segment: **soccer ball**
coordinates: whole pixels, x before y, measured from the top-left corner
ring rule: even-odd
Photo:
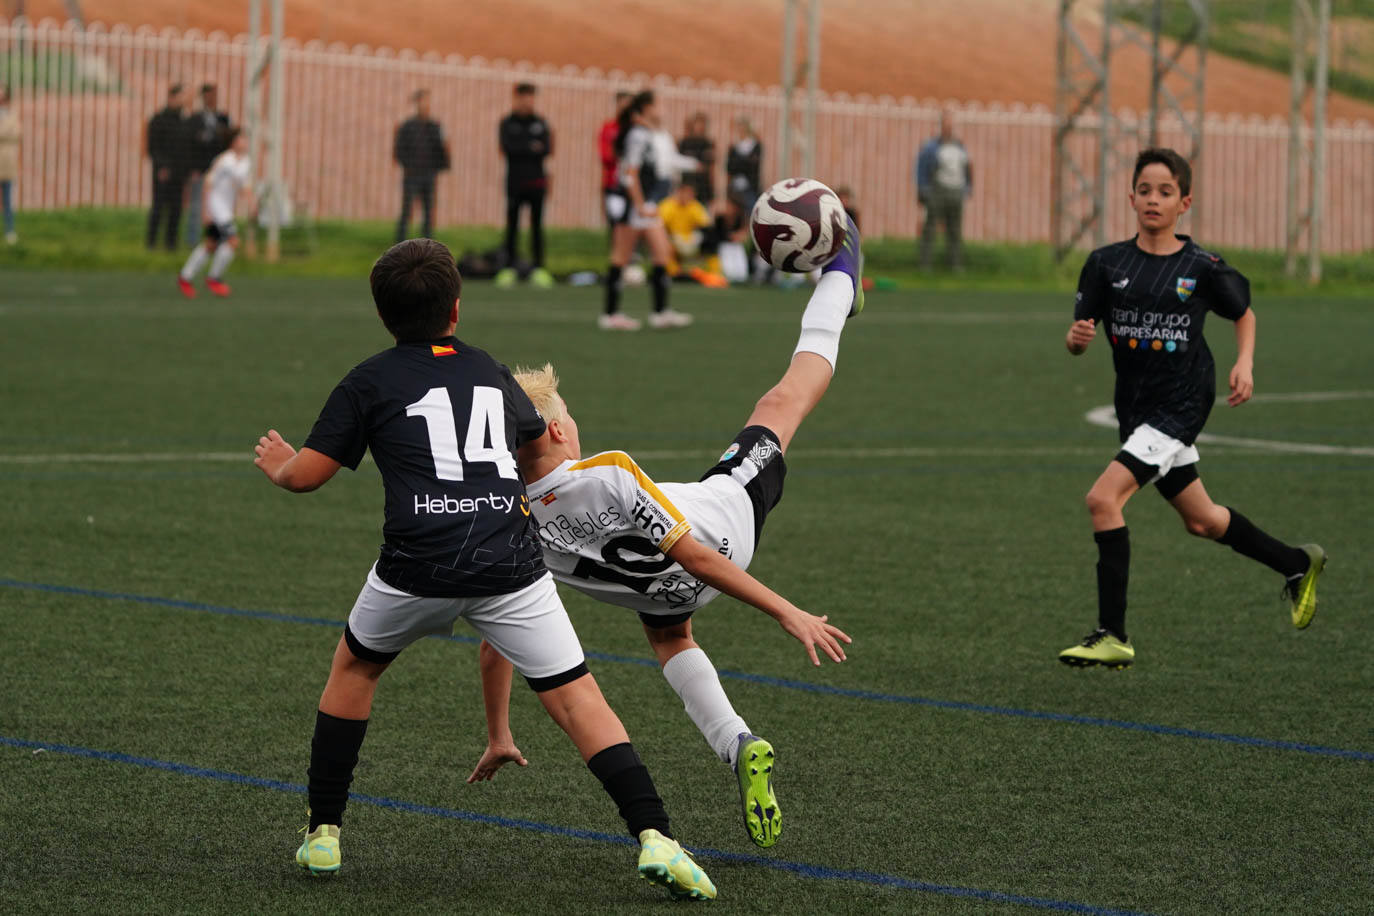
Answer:
[[[792,178],[777,182],[759,197],[751,213],[750,230],[757,251],[766,261],[779,270],[792,273],[807,273],[828,263],[839,253],[847,234],[847,217],[839,198],[829,187],[814,179]]]

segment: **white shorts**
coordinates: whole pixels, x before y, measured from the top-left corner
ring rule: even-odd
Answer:
[[[527,679],[548,678],[567,673],[584,663],[585,657],[551,575],[545,574],[541,579],[519,591],[497,596],[442,598],[412,596],[385,583],[377,576],[374,564],[348,618],[348,629],[363,647],[382,654],[396,654],[425,635],[451,635],[456,620],[462,617]]]
[[[1176,467],[1183,467],[1200,461],[1198,449],[1166,435],[1148,424],[1142,424],[1134,429],[1121,449],[1146,464],[1158,468],[1156,475],[1142,484],[1159,480]]]

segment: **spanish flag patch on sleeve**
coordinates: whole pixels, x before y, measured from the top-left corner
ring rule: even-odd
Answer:
[[[453,346],[445,345],[431,345],[432,354],[436,357],[451,355],[456,355],[456,351]]]

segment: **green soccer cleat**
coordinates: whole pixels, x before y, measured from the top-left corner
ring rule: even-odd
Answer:
[[[514,287],[518,279],[517,271],[513,268],[508,267],[497,272],[494,278],[494,284],[497,288],[506,289]]]
[[[1287,580],[1283,589],[1282,596],[1291,602],[1292,624],[1299,629],[1304,629],[1310,624],[1317,608],[1316,581],[1324,569],[1327,559],[1326,552],[1317,544],[1306,544],[1299,547],[1309,558],[1309,567],[1305,573]]]
[[[308,833],[296,853],[296,864],[302,868],[307,869],[313,875],[328,875],[337,872],[341,865],[341,857],[339,841],[340,827],[335,825],[320,824],[315,830]],[[308,826],[300,831],[304,833],[308,830]]]
[[[1084,638],[1080,644],[1067,648],[1057,656],[1062,663],[1075,667],[1102,666],[1118,670],[1127,667],[1133,663],[1135,652],[1129,641],[1122,641],[1106,630],[1099,628]]]
[[[553,288],[555,284],[555,280],[551,273],[542,267],[536,267],[531,272],[529,278],[531,285],[540,289],[549,289]]]
[[[782,825],[781,813],[773,788],[774,750],[768,741],[748,733],[739,734],[735,768],[738,779],[746,829],[753,843],[762,848],[772,847],[778,840]]]
[[[639,836],[641,849],[638,861],[638,874],[653,885],[666,887],[673,898],[683,900],[701,900],[714,899],[717,895],[717,890],[709,878],[696,864],[688,852],[674,840],[652,829],[646,829]]]

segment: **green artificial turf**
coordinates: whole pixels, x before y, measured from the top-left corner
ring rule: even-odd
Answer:
[[[1368,913],[1374,878],[1374,665],[1371,660],[1374,313],[1362,297],[1259,297],[1258,394],[1354,392],[1343,400],[1265,400],[1215,411],[1207,431],[1230,437],[1343,448],[1331,454],[1240,444],[1200,446],[1208,492],[1284,540],[1321,542],[1332,556],[1312,628],[1294,632],[1274,573],[1188,534],[1152,490],[1127,506],[1133,541],[1130,626],[1139,661],[1127,672],[1067,670],[1053,657],[1094,625],[1094,550],[1081,497],[1118,446],[1114,433],[1085,423],[1084,412],[1110,401],[1110,363],[1101,346],[1074,360],[1062,348],[1071,304],[1063,293],[871,292],[865,313],[846,328],[834,386],[793,442],[784,501],[771,517],[751,571],[805,608],[828,615],[855,638],[847,663],[811,669],[801,648],[761,613],[722,598],[697,615],[696,632],[744,719],[775,744],[786,830],[774,850],[757,852],[743,833],[732,776],[713,756],[654,667],[634,614],[563,591],[594,672],[654,775],[680,835],[721,888],[713,909],[744,913],[1076,911]],[[233,297],[184,301],[162,275],[4,270],[0,290],[0,898],[9,912],[324,912],[628,913],[669,906],[666,896],[635,879],[631,846],[553,829],[622,833],[613,806],[527,689],[516,685],[512,727],[532,765],[476,787],[462,782],[485,743],[474,645],[429,639],[406,651],[383,680],[353,790],[383,803],[353,802],[343,831],[344,869],[333,881],[302,877],[291,862],[306,799],[271,782],[303,784],[315,704],[340,627],[380,541],[381,481],[370,462],[304,497],[273,489],[251,464],[251,446],[270,425],[299,446],[335,381],[388,342],[367,297],[364,262],[352,278],[233,275]],[[686,331],[613,336],[594,329],[599,290],[507,291],[473,282],[464,289],[461,336],[509,363],[555,362],[587,451],[626,448],[658,480],[692,480],[713,462],[788,362],[806,292],[674,290],[674,304],[699,319]],[[1234,351],[1228,323],[1214,319],[1208,331],[1223,377]],[[627,291],[630,314],[644,314],[648,292]],[[512,819],[487,824],[452,812]]]

